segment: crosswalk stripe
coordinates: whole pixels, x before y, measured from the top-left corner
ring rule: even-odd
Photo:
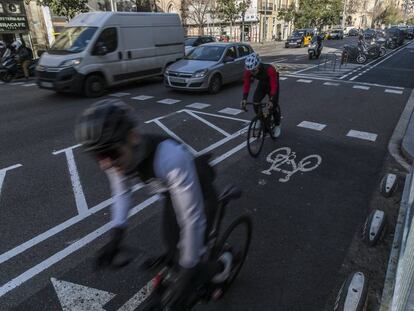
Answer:
[[[168,98],[166,99],[164,99],[157,102],[159,103],[168,105],[172,105],[175,104],[179,102],[181,102],[181,100],[170,99]]]
[[[312,83],[313,80],[302,79],[298,79],[297,82],[302,83]]]
[[[132,97],[131,99],[135,100],[139,100],[142,101],[154,98],[154,96],[140,95],[141,96]]]
[[[385,93],[398,94],[400,95],[403,94],[403,91],[399,90],[387,89],[386,88]]]
[[[203,109],[208,107],[212,105],[209,104],[201,103],[195,102],[197,103],[193,103],[185,106],[189,108],[199,109]]]
[[[326,126],[327,125],[308,121],[307,121],[302,121],[301,123],[297,125],[299,127],[311,129],[313,130],[322,131]]]
[[[330,82],[327,82],[323,83],[323,85],[328,86],[338,86],[341,84],[337,83]]]
[[[376,141],[378,135],[373,133],[366,132],[354,130],[350,130],[346,136],[359,139],[366,140],[374,142]]]
[[[353,87],[354,89],[369,90],[370,88],[371,87],[359,85],[354,85]]]
[[[243,111],[239,109],[230,108],[226,108],[219,111],[219,113],[222,113],[232,115],[237,115],[241,113]]]

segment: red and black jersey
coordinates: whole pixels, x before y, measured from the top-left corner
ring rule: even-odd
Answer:
[[[278,94],[279,88],[279,74],[275,68],[275,67],[269,64],[261,64],[258,73],[254,76],[251,71],[245,70],[243,80],[244,80],[243,93],[243,99],[247,99],[249,94],[251,82],[251,78],[257,79],[261,83],[268,84],[270,92],[269,97],[273,97]]]

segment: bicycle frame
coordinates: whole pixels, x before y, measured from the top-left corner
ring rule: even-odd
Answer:
[[[262,123],[264,124],[264,130],[265,128],[264,135],[267,131],[267,133],[271,133],[271,128],[270,123],[271,119],[270,117],[272,112],[273,111],[269,108],[267,112],[263,112],[263,108],[268,107],[269,103],[259,103],[261,104],[248,103],[248,105],[252,105],[253,107],[257,106],[259,110],[257,115]]]

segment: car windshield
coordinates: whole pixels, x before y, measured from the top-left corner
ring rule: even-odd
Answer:
[[[85,27],[81,26],[79,27],[68,27],[59,35],[57,39],[48,52],[53,54],[54,53],[77,53],[81,52],[86,48],[97,29],[97,27]]]
[[[292,34],[293,37],[300,37],[304,35],[305,33],[305,31],[298,30],[300,31],[294,31]]]
[[[189,60],[210,61],[217,61],[221,58],[223,53],[225,49],[225,47],[219,46],[200,46],[192,51],[192,52],[185,58]]]
[[[197,37],[193,37],[189,38],[186,38],[184,44],[186,46],[193,46],[195,42],[197,39]]]

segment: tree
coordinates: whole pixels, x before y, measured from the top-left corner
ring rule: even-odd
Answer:
[[[217,0],[217,7],[218,17],[222,19],[224,21],[229,23],[230,25],[230,34],[232,34],[232,31],[233,25],[237,18],[239,18],[241,11],[240,12],[240,7],[236,2],[236,0]]]
[[[189,8],[188,1],[190,0],[181,0],[181,5],[180,10],[182,23],[185,31],[187,34],[187,26],[188,10],[188,6]]]
[[[303,28],[314,27],[321,28],[327,25],[335,25],[339,24],[343,9],[343,0],[320,0],[316,1],[312,0],[299,0],[299,9],[296,9],[294,5],[292,5],[287,9],[281,10],[278,16],[287,22],[294,22],[296,28]]]
[[[250,0],[244,0],[238,4],[242,22],[241,29],[241,41],[244,42],[245,38],[245,26],[244,28],[245,20],[245,15],[247,11],[250,6],[251,2]]]
[[[77,14],[83,12],[87,12],[89,11],[87,7],[88,0],[36,0],[37,5],[43,6],[47,6],[51,9],[53,13],[57,15],[64,16],[68,19],[72,18]],[[26,0],[26,4],[30,2],[30,0]]]
[[[403,21],[404,19],[403,13],[401,9],[400,9],[396,6],[392,4],[388,4],[390,5],[378,5],[378,7],[374,10],[373,15],[373,23],[376,25],[380,25],[384,24],[386,25],[393,24],[397,24]]]
[[[199,34],[202,35],[204,34],[204,26],[207,22],[207,18],[210,11],[211,4],[211,0],[192,0],[188,7],[188,20],[193,22],[194,24],[198,26],[199,30]]]

